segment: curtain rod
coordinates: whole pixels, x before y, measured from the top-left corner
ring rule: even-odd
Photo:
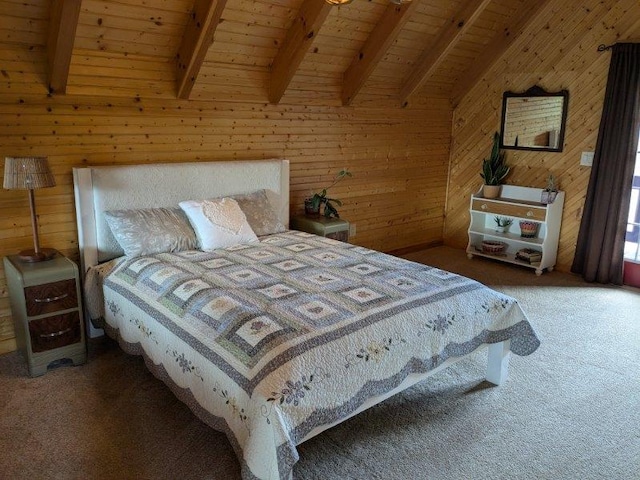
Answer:
[[[601,44],[597,47],[597,51],[600,52],[611,50],[615,44],[609,45]]]

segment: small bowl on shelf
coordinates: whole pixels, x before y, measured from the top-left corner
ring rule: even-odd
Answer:
[[[487,240],[483,240],[481,246],[483,253],[496,255],[497,254],[502,254],[506,250],[507,244],[503,242]]]

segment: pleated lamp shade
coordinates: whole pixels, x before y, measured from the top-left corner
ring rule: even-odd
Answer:
[[[40,248],[38,232],[37,217],[35,209],[34,190],[49,187],[55,186],[55,179],[51,171],[46,157],[5,157],[5,165],[3,187],[6,189],[13,189],[28,190],[33,233],[34,249],[22,250],[19,254],[20,259],[27,262],[37,262],[49,260],[56,254],[56,249]]]
[[[37,189],[55,186],[55,179],[51,171],[46,157],[5,157],[5,164],[3,188],[8,189]]]

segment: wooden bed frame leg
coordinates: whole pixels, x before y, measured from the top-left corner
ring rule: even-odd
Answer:
[[[502,342],[489,344],[488,347],[488,360],[486,380],[496,385],[502,384],[506,379],[508,375],[508,369],[510,354],[510,339]]]

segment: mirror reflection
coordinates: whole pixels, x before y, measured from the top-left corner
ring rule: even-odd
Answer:
[[[503,102],[501,148],[528,150],[559,151],[563,150],[565,124],[567,109],[568,92],[549,93],[536,86],[521,94],[509,92],[504,93]]]

